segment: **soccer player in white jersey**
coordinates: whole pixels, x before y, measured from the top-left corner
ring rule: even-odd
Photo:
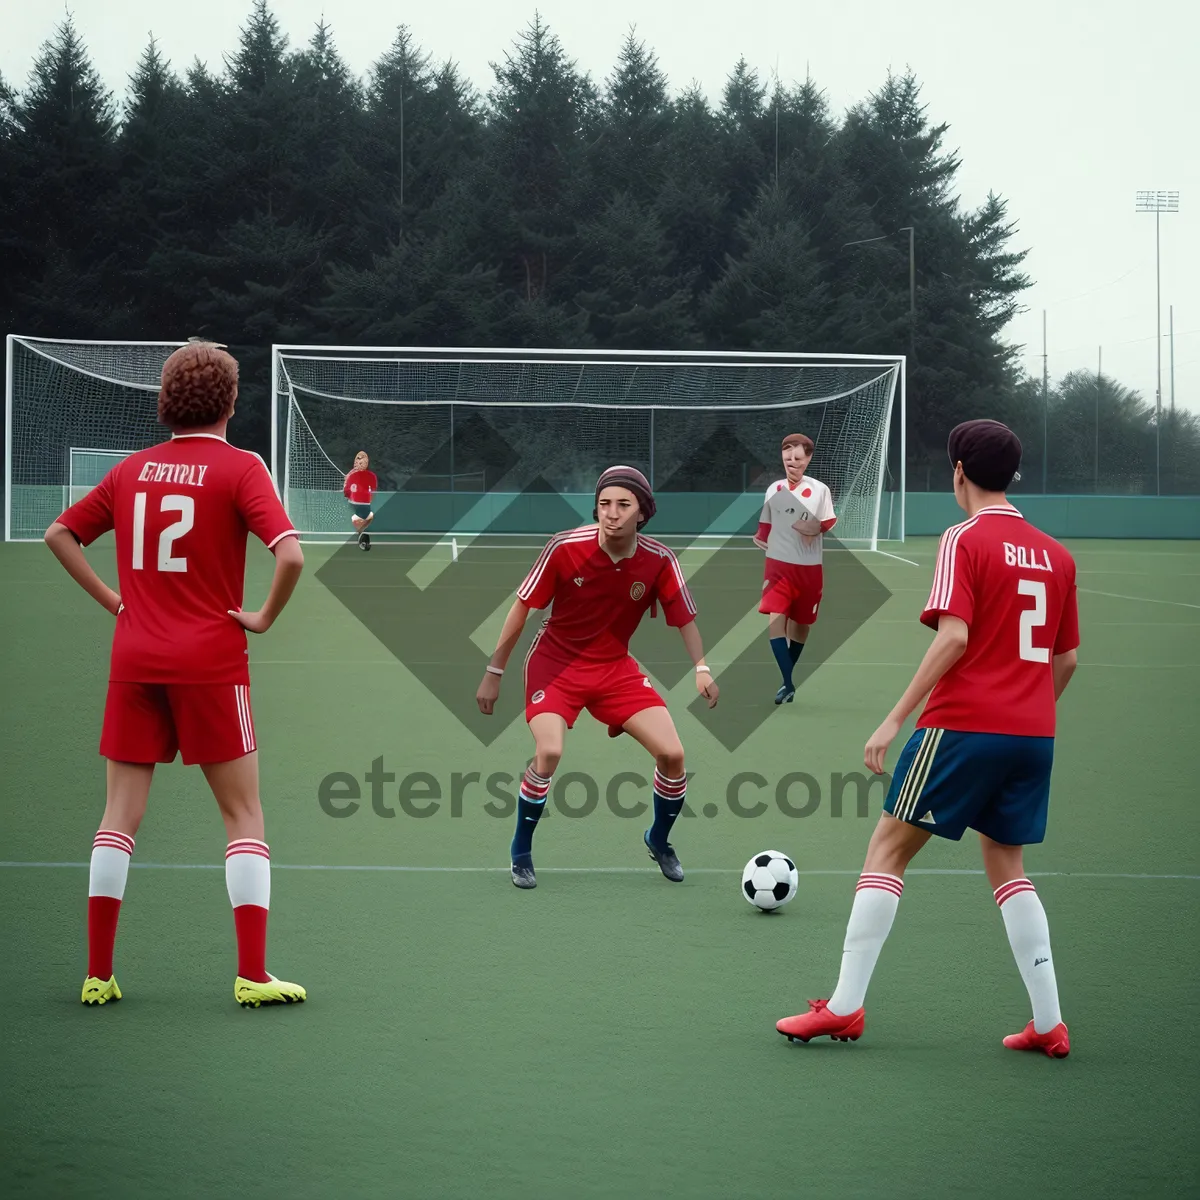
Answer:
[[[772,483],[766,492],[754,543],[766,551],[763,589],[758,612],[767,614],[771,649],[782,673],[782,685],[774,696],[777,705],[794,700],[793,669],[802,652],[812,624],[816,621],[823,591],[823,535],[834,527],[836,520],[830,490],[825,484],[805,474],[814,450],[813,440],[798,432],[782,439],[782,455],[785,477]]]
[[[864,762],[875,774],[882,774],[885,755],[907,717],[928,696],[915,732],[901,752],[880,819],[869,844],[846,932],[837,987],[830,999],[809,1001],[809,1011],[777,1022],[778,1032],[803,1042],[825,1035],[844,1042],[856,1040],[864,1031],[864,1001],[870,978],[897,911],[907,866],[933,835],[958,842],[969,827],[980,835],[983,864],[1033,1010],[1026,1028],[1003,1039],[1004,1047],[1062,1058],[1069,1054],[1068,1028],[1062,1020],[1046,912],[1023,867],[1023,846],[1044,841],[1055,738],[1056,706],[1075,669],[1079,636],[1074,559],[1062,545],[1027,522],[1004,494],[1020,463],[1021,443],[1009,429],[996,421],[974,420],[954,427],[948,443],[956,499],[968,519],[948,530],[941,540],[931,593],[919,620],[937,633],[909,687],[864,747]]]

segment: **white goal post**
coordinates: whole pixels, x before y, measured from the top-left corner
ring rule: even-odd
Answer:
[[[905,360],[903,356],[865,355],[275,345],[272,349],[272,448],[284,503],[305,540],[343,540],[354,534],[342,485],[358,450],[366,450],[379,481],[372,538],[538,536],[591,517],[593,481],[602,469],[617,462],[636,466],[649,476],[660,505],[653,533],[686,538],[745,536],[756,522],[767,483],[782,476],[779,443],[788,432],[807,433],[817,444],[809,472],[830,486],[839,516],[836,538],[850,547],[876,549],[880,540],[904,540]],[[899,463],[889,491],[884,491],[893,421],[899,421]]]
[[[5,541],[39,541],[50,523],[71,503],[96,484],[113,464],[129,454],[162,441],[166,432],[157,421],[157,400],[163,363],[184,342],[134,342],[59,340],[8,334],[6,340],[5,419]]]

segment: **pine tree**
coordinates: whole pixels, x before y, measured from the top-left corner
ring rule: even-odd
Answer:
[[[368,155],[372,164],[372,181],[366,199],[370,246],[377,247],[413,229],[415,220],[435,206],[445,189],[462,176],[479,153],[480,118],[476,96],[451,63],[435,69],[430,55],[419,48],[407,26],[401,26],[389,51],[373,66],[367,96]]]
[[[672,274],[695,279],[694,290],[702,290],[719,274],[724,254],[724,237],[721,227],[726,197],[714,175],[713,166],[720,158],[721,134],[716,120],[699,88],[692,85],[672,105],[672,119],[665,153],[664,178],[655,202],[656,215],[665,232],[672,251]]]
[[[12,208],[5,221],[9,229],[6,270],[16,277],[16,300],[25,332],[49,332],[59,336],[96,336],[121,328],[123,318],[118,305],[104,302],[104,294],[111,291],[116,257],[105,223],[96,216],[104,209],[116,184],[115,111],[69,15],[35,59],[29,85],[8,114]]]
[[[362,241],[358,211],[362,198],[372,190],[373,181],[366,149],[366,129],[360,87],[337,50],[331,29],[322,19],[305,50],[296,55],[291,62],[290,105],[292,109],[291,142],[288,156],[295,187],[284,211],[289,220],[301,219],[323,234],[327,252],[341,258],[353,258]]]
[[[705,298],[703,320],[708,345],[732,349],[812,351],[821,347],[829,288],[820,280],[820,265],[802,222],[795,216],[787,191],[764,184],[752,211],[739,222],[736,237],[737,252],[728,256],[724,272]]]
[[[666,79],[655,57],[630,29],[622,46],[616,67],[606,83],[598,119],[598,136],[594,151],[589,157],[595,195],[600,209],[615,195],[625,192],[643,205],[652,202],[661,188],[672,122],[672,112]]]
[[[497,84],[489,95],[490,115],[488,132],[489,186],[502,223],[495,231],[501,256],[503,282],[527,302],[540,299],[551,305],[560,302],[555,290],[558,273],[574,252],[574,237],[579,199],[577,188],[584,148],[583,133],[593,122],[597,100],[595,88],[567,57],[561,43],[538,16],[518,37],[514,51],[500,64],[493,64]]]
[[[670,247],[653,211],[625,193],[614,198],[600,218],[583,226],[580,232],[585,254],[594,264],[589,276],[590,289],[575,297],[580,308],[588,314],[590,331],[597,344],[608,348],[682,349],[699,347],[700,342],[692,320],[690,279],[672,274]]]

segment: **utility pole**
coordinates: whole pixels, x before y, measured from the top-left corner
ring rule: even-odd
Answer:
[[[1173,317],[1173,304],[1169,308],[1169,335],[1170,357],[1170,410],[1173,419],[1175,411],[1175,387],[1174,362]]]
[[[1179,191],[1139,191],[1136,196],[1136,211],[1141,212],[1154,212],[1156,219],[1156,348],[1157,372],[1156,405],[1156,494],[1161,494],[1161,440],[1162,406],[1161,319],[1161,263],[1159,226],[1161,213],[1178,211]]]
[[[1042,477],[1042,495],[1047,494],[1048,429],[1048,366],[1047,343],[1047,312],[1043,309],[1043,454]]]

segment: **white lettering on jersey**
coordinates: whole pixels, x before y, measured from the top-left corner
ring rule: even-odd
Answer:
[[[1038,552],[1036,548],[1028,548],[1004,542],[1005,564],[1023,569],[1041,570],[1051,572],[1053,568],[1047,551],[1044,547],[1040,553],[1042,561],[1038,561]]]
[[[176,485],[185,485],[197,487],[204,487],[204,477],[208,468],[207,464],[199,465],[146,462],[138,477],[138,482],[164,482]]]

